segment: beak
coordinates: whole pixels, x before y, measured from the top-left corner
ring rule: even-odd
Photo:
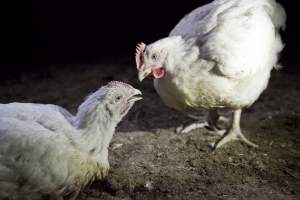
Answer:
[[[144,98],[141,97],[142,93],[140,90],[134,89],[133,95],[127,100],[130,102],[135,102],[140,100]]]
[[[142,67],[139,71],[138,74],[138,78],[141,83],[145,78],[146,77],[151,73],[151,68],[146,69]]]

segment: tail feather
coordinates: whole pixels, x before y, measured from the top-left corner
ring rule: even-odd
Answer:
[[[271,0],[273,5],[274,10],[273,11],[271,17],[272,15],[272,19],[274,26],[278,29],[285,30],[286,28],[286,22],[287,16],[285,10],[282,6],[283,5],[281,5],[274,0]]]
[[[277,70],[280,70],[285,67],[281,64],[279,63],[278,63],[273,67]]]

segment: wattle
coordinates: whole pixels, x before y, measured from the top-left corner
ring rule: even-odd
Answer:
[[[161,67],[159,68],[152,69],[152,73],[155,78],[162,78],[165,74],[165,69]]]

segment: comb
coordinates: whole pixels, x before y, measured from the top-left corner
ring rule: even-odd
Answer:
[[[147,44],[145,44],[141,42],[142,43],[139,43],[136,47],[135,57],[137,69],[140,69],[141,65],[142,67],[143,61],[143,52],[145,51],[146,45]]]

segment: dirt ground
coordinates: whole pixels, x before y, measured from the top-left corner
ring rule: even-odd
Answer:
[[[233,142],[213,152],[208,144],[218,139],[205,129],[196,130],[186,134],[177,134],[174,129],[181,124],[191,122],[186,116],[163,105],[152,85],[152,80],[147,80],[141,84],[137,81],[134,67],[129,67],[129,63],[120,64],[59,66],[46,67],[43,71],[33,71],[25,76],[17,76],[10,80],[2,81],[0,85],[0,101],[3,103],[16,101],[21,102],[34,102],[58,104],[68,109],[74,113],[85,96],[110,80],[120,80],[129,83],[142,90],[144,94],[144,100],[137,103],[119,126],[111,144],[109,157],[111,168],[109,175],[106,180],[94,183],[82,192],[79,199],[97,200],[116,200],[127,199],[146,200],[150,199],[169,200],[184,199],[188,200],[201,199],[261,199],[265,200],[274,199],[279,200],[300,199],[300,74],[292,74],[282,71],[273,73],[269,87],[252,107],[244,111],[242,118],[242,128],[246,136],[252,141],[259,145],[259,149],[251,148],[239,142]]]

